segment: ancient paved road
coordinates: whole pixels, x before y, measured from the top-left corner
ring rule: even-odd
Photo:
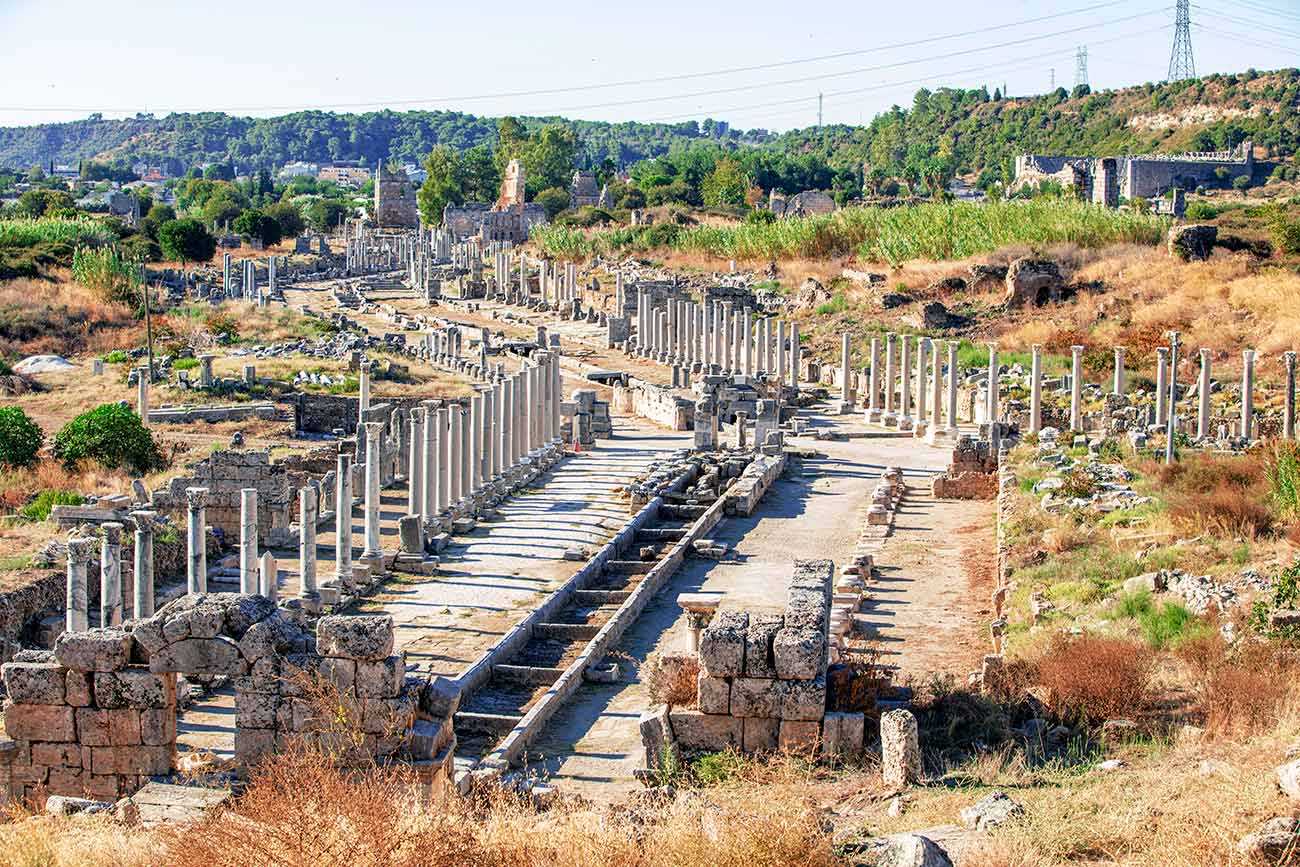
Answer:
[[[734,560],[719,562],[690,559],[628,631],[615,654],[625,669],[622,683],[608,685],[584,684],[571,702],[559,712],[533,747],[533,770],[552,778],[561,787],[603,802],[615,800],[639,787],[631,773],[644,762],[636,720],[650,702],[636,669],[652,651],[684,648],[686,636],[678,594],[700,592],[722,594],[722,607],[782,611],[794,557],[826,557],[839,564],[851,559],[875,483],[885,466],[901,465],[917,494],[906,502],[898,517],[899,532],[933,547],[931,561],[911,557],[884,571],[885,580],[873,586],[880,597],[862,618],[862,625],[880,636],[884,664],[895,666],[908,662],[913,647],[920,662],[935,642],[950,638],[930,631],[927,625],[943,611],[955,630],[977,636],[979,627],[954,575],[960,571],[960,560],[949,536],[950,530],[992,516],[989,503],[937,501],[918,491],[928,485],[928,476],[947,462],[947,452],[905,438],[875,437],[842,441],[797,441],[815,447],[821,456],[803,461],[802,475],[790,474],[774,483],[754,516],[728,519],[713,534],[734,549]],[[833,426],[848,431],[867,429],[853,416],[840,419],[804,412],[812,424]],[[893,563],[890,541],[880,562]]]

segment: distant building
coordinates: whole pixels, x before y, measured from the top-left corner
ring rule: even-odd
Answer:
[[[403,167],[407,177],[413,184],[420,185],[427,179],[427,172],[419,164],[407,163]]]
[[[570,206],[574,208],[597,206],[600,196],[600,190],[597,185],[595,174],[590,172],[575,171],[571,183],[569,191],[570,197]]]
[[[317,179],[323,181],[329,181],[343,186],[354,187],[361,187],[370,180],[372,175],[370,169],[361,165],[359,161],[345,160],[338,160],[320,168]]]
[[[1051,180],[1068,189],[1073,189],[1084,199],[1113,206],[1118,205],[1118,197],[1153,199],[1161,197],[1173,189],[1193,189],[1198,185],[1220,183],[1220,169],[1229,182],[1238,177],[1252,177],[1254,170],[1253,142],[1247,141],[1232,151],[1186,153],[1175,155],[1128,155],[1110,158],[1027,154],[1016,157],[1016,174],[1011,186],[1013,190]]]
[[[382,229],[403,228],[413,229],[419,227],[419,217],[416,196],[414,187],[404,172],[395,172],[382,163],[378,169],[374,193],[375,199],[374,208],[377,225]]]
[[[789,197],[785,196],[772,189],[769,194],[769,209],[777,218],[800,217],[833,213],[837,207],[833,199],[826,193],[814,190],[804,191]]]
[[[512,160],[507,166],[497,202],[491,206],[485,203],[466,203],[462,205],[449,205],[444,209],[443,218],[444,227],[460,240],[476,238],[483,242],[498,240],[521,243],[527,240],[533,226],[547,223],[545,211],[539,204],[525,202],[525,177],[523,168],[518,160]]]
[[[277,174],[279,178],[311,177],[315,177],[320,170],[320,166],[317,164],[299,160],[288,162],[281,168]]]

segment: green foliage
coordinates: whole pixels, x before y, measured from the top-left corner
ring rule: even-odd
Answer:
[[[62,190],[34,189],[25,192],[19,197],[16,207],[17,215],[33,219],[45,217],[53,217],[63,212],[75,209],[75,205],[70,195]]]
[[[82,495],[74,491],[48,489],[41,492],[35,499],[24,506],[19,511],[19,515],[28,520],[40,522],[48,519],[53,506],[58,505],[83,505],[86,501]]]
[[[775,214],[768,210],[764,209],[752,209],[746,216],[746,223],[752,225],[769,225],[778,221]]]
[[[0,248],[13,247],[31,247],[44,244],[64,244],[73,247],[80,245],[101,246],[114,240],[114,233],[102,222],[84,217],[71,219],[55,218],[33,219],[27,218],[0,220]]]
[[[33,422],[19,406],[1,406],[0,411],[0,467],[11,468],[18,468],[30,466],[36,462],[44,440],[44,434],[40,427]]]
[[[234,221],[232,227],[234,231],[245,237],[260,239],[264,245],[271,246],[278,243],[282,236],[282,229],[277,221],[258,208],[250,208],[239,215]]]
[[[1300,450],[1294,443],[1282,441],[1274,444],[1266,466],[1267,476],[1271,495],[1278,511],[1283,517],[1293,520],[1300,520]]]
[[[322,198],[311,202],[306,209],[306,219],[309,226],[316,232],[326,233],[335,230],[343,219],[351,212],[352,208],[346,201]]]
[[[70,468],[83,461],[93,461],[107,468],[124,467],[133,472],[144,473],[161,465],[162,461],[151,432],[141,421],[137,414],[120,404],[112,403],[101,405],[72,419],[56,435],[53,449],[54,457]]]
[[[1209,628],[1206,623],[1195,615],[1183,604],[1170,600],[1156,606],[1147,590],[1121,595],[1112,608],[1112,616],[1117,619],[1137,620],[1145,643],[1154,649],[1163,649],[1177,645],[1191,638],[1206,634]]]
[[[424,160],[426,178],[417,192],[417,202],[423,222],[428,225],[441,225],[446,205],[458,205],[464,202],[468,182],[466,168],[459,154],[448,146],[440,145],[432,150]]]
[[[823,303],[816,308],[815,313],[821,316],[832,316],[844,312],[847,308],[847,300],[843,291],[838,291],[833,297],[831,301]]]
[[[548,219],[553,219],[570,205],[570,196],[566,189],[556,187],[541,190],[535,197],[535,201],[544,208]]]
[[[706,786],[719,785],[734,779],[742,770],[746,761],[744,756],[733,750],[714,752],[707,752],[696,758],[691,765],[691,775],[699,785]]]
[[[74,253],[72,271],[74,278],[102,300],[134,306],[140,300],[139,293],[141,278],[139,266],[123,259],[113,247],[98,248],[78,247]]]
[[[112,364],[120,364],[129,362],[130,358],[128,354],[121,350],[113,350],[104,357],[105,363]]]
[[[292,238],[301,234],[305,225],[301,210],[297,205],[290,201],[280,201],[267,206],[263,210],[266,216],[278,224],[281,238]]]
[[[701,185],[701,193],[704,204],[713,207],[745,204],[745,198],[750,186],[749,180],[739,162],[730,158],[722,158],[716,163],[714,169],[705,178]]]
[[[216,240],[199,221],[192,219],[176,219],[168,222],[159,227],[158,233],[160,246],[168,260],[179,260],[183,262],[198,261],[206,261],[212,258],[216,250]]]
[[[1266,599],[1259,599],[1254,602],[1248,621],[1252,630],[1264,637],[1294,642],[1300,639],[1300,625],[1274,626],[1269,622],[1273,611],[1294,610],[1300,605],[1300,559],[1280,571],[1273,584],[1272,595]]]
[[[1269,207],[1265,214],[1269,225],[1274,245],[1281,252],[1292,255],[1300,255],[1300,219],[1289,214],[1285,208],[1278,204],[1274,204]]]
[[[1251,178],[1247,175],[1240,175],[1233,179],[1232,186],[1234,190],[1240,191],[1244,191],[1251,186]]]

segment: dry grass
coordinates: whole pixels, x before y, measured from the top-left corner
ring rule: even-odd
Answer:
[[[143,335],[143,326],[125,306],[101,300],[89,290],[72,280],[66,271],[58,270],[48,279],[20,278],[0,283],[0,357],[17,358],[38,354],[57,354],[69,357],[97,353],[139,342]]]
[[[1208,531],[1221,536],[1255,538],[1272,534],[1279,526],[1280,517],[1271,505],[1266,460],[1261,454],[1227,455],[1199,453],[1186,456],[1183,460],[1170,464],[1144,462],[1141,469],[1144,475],[1149,475],[1162,487],[1171,518],[1196,532]]]
[[[1028,660],[1029,669],[1026,675],[1036,685],[1046,688],[1046,703],[1055,715],[1062,720],[1096,723],[1113,718],[1130,718],[1144,714],[1151,699],[1152,658],[1149,650],[1139,643],[1121,638],[1096,635],[1072,636],[1058,633],[1037,656]]]
[[[650,655],[640,669],[639,677],[646,686],[651,703],[690,707],[695,705],[698,693],[697,680],[700,671],[698,657],[693,654],[663,654],[656,652]]]

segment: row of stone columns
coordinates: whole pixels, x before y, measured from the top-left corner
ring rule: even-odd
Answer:
[[[122,563],[122,536],[125,526],[117,521],[100,524],[101,538],[77,537],[67,542],[67,569],[65,615],[65,625],[68,630],[82,631],[89,628],[89,569],[98,541],[100,572],[100,623],[104,626],[117,626],[123,622],[125,614]],[[148,617],[154,613],[154,557],[153,546],[158,517],[154,511],[140,510],[129,514],[135,529],[131,604],[133,617]]]
[[[865,372],[867,384],[865,416],[868,421],[910,432],[931,442],[957,435],[956,415],[957,397],[956,359],[958,344],[950,341],[947,346],[948,398],[946,406],[942,400],[943,365],[940,342],[918,337],[915,342],[915,371],[912,365],[913,336],[887,333],[884,340],[884,363],[881,362],[881,338],[870,338],[868,362]],[[848,335],[842,339],[842,369],[846,381],[852,376],[848,358]],[[847,384],[841,393],[848,394]]]
[[[785,380],[786,321],[764,317],[755,320],[750,308],[737,309],[731,302],[702,303],[681,299],[670,299],[662,308],[655,308],[653,291],[643,288],[638,290],[636,344],[637,354],[668,364],[687,366],[694,370],[716,370],[739,375],[773,374]],[[797,375],[797,339],[792,338],[791,355],[793,360],[792,381]]]

